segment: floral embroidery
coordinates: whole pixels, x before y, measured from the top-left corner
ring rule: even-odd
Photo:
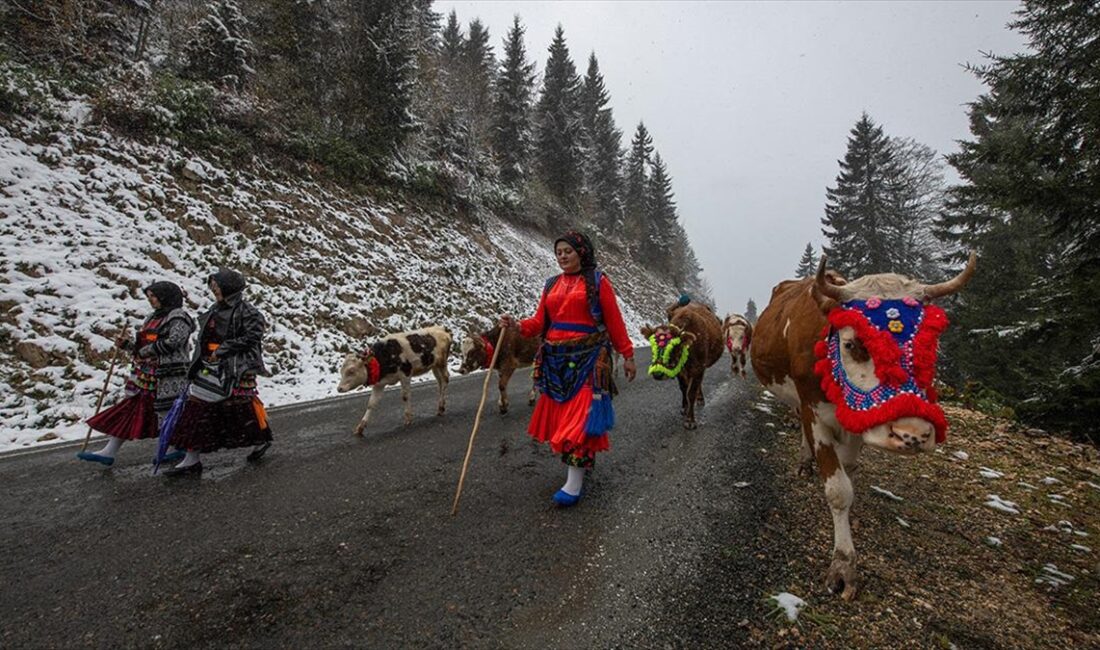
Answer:
[[[876,296],[869,298],[866,302],[866,307],[869,309],[878,309],[881,305],[881,299]]]
[[[900,311],[896,308],[892,307],[887,309],[885,313],[888,319],[898,319],[900,316]]]
[[[892,333],[899,334],[904,331],[904,325],[902,321],[896,320],[891,320],[888,324],[888,328]]]

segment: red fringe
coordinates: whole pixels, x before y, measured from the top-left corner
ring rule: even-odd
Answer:
[[[942,409],[937,403],[937,394],[932,384],[936,365],[939,337],[949,323],[945,313],[939,306],[927,305],[921,326],[913,340],[913,377],[918,386],[927,392],[927,401],[914,394],[906,393],[898,395],[878,406],[864,411],[858,411],[846,406],[842,389],[833,378],[833,363],[828,354],[829,327],[823,330],[822,339],[816,342],[814,350],[817,359],[814,369],[821,379],[821,386],[828,400],[836,406],[837,420],[845,429],[855,434],[861,434],[870,428],[905,417],[919,417],[931,422],[935,428],[937,444],[945,442],[948,425]],[[876,376],[884,383],[891,379],[896,386],[904,383],[909,375],[900,367],[901,351],[890,334],[877,329],[859,312],[837,307],[830,312],[828,319],[834,328],[852,327],[871,355],[876,367]]]
[[[870,354],[875,364],[875,373],[881,383],[890,385],[899,386],[908,379],[908,375],[901,366],[901,352],[892,335],[876,328],[860,311],[838,307],[829,312],[828,320],[833,327],[838,330],[844,327],[852,327],[858,337]]]

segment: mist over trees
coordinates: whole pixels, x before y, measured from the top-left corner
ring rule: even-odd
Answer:
[[[648,143],[644,158],[628,169],[611,97],[595,52],[586,53],[582,75],[569,48],[565,28],[560,24],[551,43],[531,48],[519,14],[506,34],[492,34],[476,16],[463,21],[453,12],[445,17],[434,11],[431,0],[290,0],[275,3],[256,0],[91,0],[82,3],[44,0],[0,6],[4,44],[0,60],[64,70],[92,89],[96,118],[135,137],[164,138],[245,164],[273,160],[363,190],[401,193],[448,204],[475,225],[484,209],[545,233],[576,226],[592,233],[599,245],[645,256],[643,263],[689,292],[709,299],[709,292],[676,210],[671,172]]]

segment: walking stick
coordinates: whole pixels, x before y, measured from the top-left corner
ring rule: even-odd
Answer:
[[[492,358],[489,365],[483,385],[483,389],[469,441],[457,488],[451,515],[456,515],[465,476],[472,452],[475,437],[479,426],[483,408],[486,400],[491,375],[502,345],[506,329],[502,327],[495,346]]]
[[[109,369],[96,405],[95,415],[99,414],[103,402],[118,358],[119,348],[116,343],[109,367]],[[89,426],[81,451],[86,451],[93,427]],[[123,329],[123,335],[127,331]]]

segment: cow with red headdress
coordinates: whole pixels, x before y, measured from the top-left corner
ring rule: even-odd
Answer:
[[[513,328],[506,329],[499,350],[494,349],[495,343],[500,337],[501,330],[499,323],[489,330],[481,333],[470,331],[461,344],[461,352],[462,364],[457,372],[464,374],[481,369],[488,369],[496,353],[496,362],[492,365],[498,374],[499,401],[498,405],[500,414],[507,414],[509,407],[507,387],[512,376],[517,369],[531,366],[542,342],[541,336],[523,337],[518,330]],[[528,405],[533,406],[537,398],[537,389],[532,385],[528,395]]]
[[[771,300],[756,324],[751,351],[752,369],[765,387],[796,410],[801,423],[804,449],[816,461],[834,521],[834,551],[827,577],[829,587],[848,601],[858,595],[859,581],[849,519],[854,489],[849,475],[856,470],[859,452],[865,443],[892,452],[909,455],[931,451],[946,439],[947,423],[933,385],[939,337],[948,324],[944,310],[930,302],[961,290],[975,271],[976,256],[972,253],[966,267],[956,278],[931,286],[895,273],[870,275],[840,285],[828,280],[823,255],[816,277],[782,282],[773,289]]]

